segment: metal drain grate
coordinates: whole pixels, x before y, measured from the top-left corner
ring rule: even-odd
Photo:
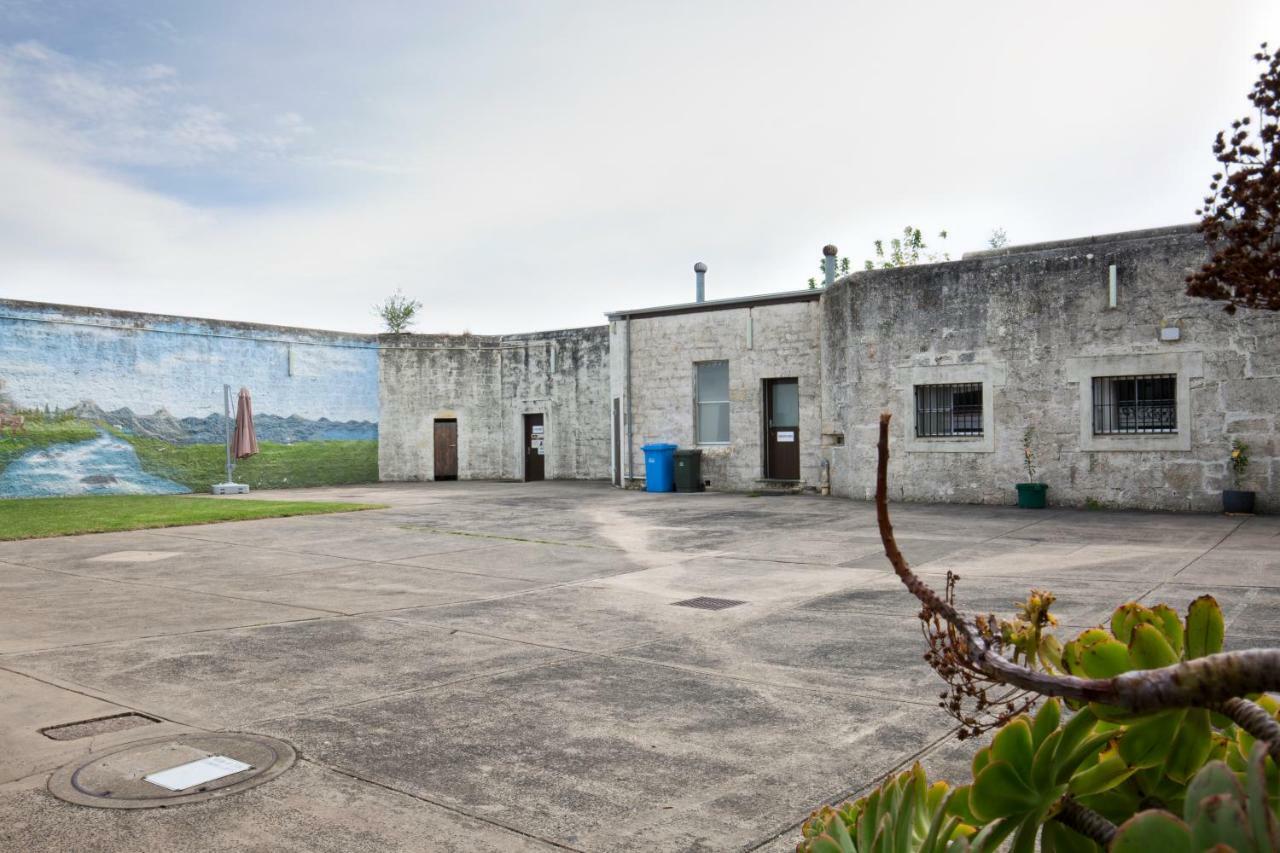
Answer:
[[[745,604],[746,601],[702,596],[676,602],[672,605],[708,610],[721,610]]]
[[[159,720],[141,714],[129,712],[121,714],[64,724],[41,729],[40,733],[48,738],[58,741],[65,741],[120,731],[140,726],[159,723]]]

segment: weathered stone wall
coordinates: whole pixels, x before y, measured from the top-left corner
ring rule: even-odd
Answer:
[[[1259,510],[1280,511],[1280,314],[1246,311],[1227,316],[1218,305],[1184,296],[1184,277],[1206,259],[1203,239],[1187,226],[974,254],[956,262],[854,274],[835,283],[822,297],[823,431],[845,434],[845,446],[828,449],[834,493],[862,498],[874,494],[877,417],[885,409],[893,413],[892,496],[906,500],[1012,503],[1015,483],[1025,481],[1022,441],[1025,428],[1033,427],[1038,480],[1049,484],[1049,503],[1179,510],[1219,510],[1221,489],[1231,487],[1227,462],[1232,438],[1247,442],[1252,459],[1245,486],[1259,491]],[[1177,373],[1180,410],[1177,435],[1093,436],[1090,420],[1091,376]],[[982,381],[989,424],[982,439],[916,439],[913,430],[913,384]],[[1109,308],[1109,266],[1117,270],[1118,306]],[[1180,340],[1161,341],[1161,328],[1178,328]]]
[[[385,335],[381,337],[380,382],[381,413],[380,471],[382,480],[429,480],[434,478],[434,420],[457,419],[460,479],[520,479],[524,469],[523,416],[527,413],[543,413],[545,430],[545,472],[547,479],[605,479],[609,476],[608,339],[606,326],[519,335],[495,336],[459,335]]]
[[[730,398],[730,442],[726,445],[702,445],[702,474],[710,489],[743,490],[757,489],[764,474],[764,379],[795,377],[799,381],[801,480],[808,486],[817,487],[820,476],[820,385],[818,351],[820,343],[820,313],[817,299],[651,316],[618,317],[612,324],[613,375],[612,396],[626,400],[627,326],[630,322],[630,374],[632,426],[632,466],[635,480],[644,478],[643,444],[673,443],[685,448],[699,447],[695,440],[695,363],[727,359],[729,364]]]
[[[368,336],[304,329],[17,301],[0,301],[0,413],[7,416],[0,434],[0,497],[201,491],[225,479],[223,383],[251,390],[261,454],[236,464],[236,479],[256,489],[376,481],[378,421],[376,340]]]

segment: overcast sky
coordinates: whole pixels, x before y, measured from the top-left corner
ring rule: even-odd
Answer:
[[[997,225],[1016,243],[1189,222],[1213,170],[1212,135],[1246,110],[1258,42],[1280,42],[1280,2],[771,2],[349,2],[0,0],[0,297],[361,331],[378,328],[370,306],[397,287],[426,305],[417,331],[513,332],[598,324],[604,311],[692,300],[694,261],[707,262],[709,298],[796,289],[816,272],[822,244],[834,242],[860,266],[875,240],[914,223],[932,234],[946,227],[951,255],[980,248]]]

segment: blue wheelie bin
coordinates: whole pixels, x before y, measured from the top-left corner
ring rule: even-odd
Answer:
[[[659,443],[643,445],[642,449],[645,459],[646,491],[651,492],[675,492],[674,476],[675,472],[675,452],[678,446],[674,444]]]

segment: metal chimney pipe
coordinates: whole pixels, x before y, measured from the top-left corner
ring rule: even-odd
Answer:
[[[694,264],[694,269],[696,276],[696,295],[695,302],[700,303],[705,302],[705,274],[707,269],[707,265],[701,261]]]
[[[824,286],[829,286],[834,283],[836,276],[836,256],[838,251],[835,245],[829,244],[823,247]]]

